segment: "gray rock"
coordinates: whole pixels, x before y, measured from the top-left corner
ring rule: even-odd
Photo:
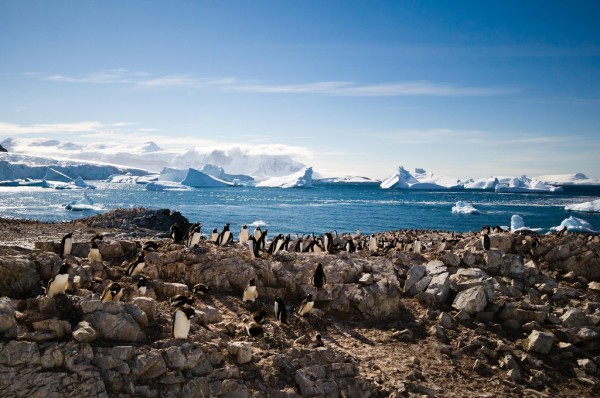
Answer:
[[[233,341],[228,343],[228,352],[230,356],[234,357],[236,364],[240,365],[251,362],[252,358],[252,343],[248,342]]]
[[[2,297],[0,300],[0,333],[7,337],[16,337],[17,331],[17,322],[15,318],[15,311],[11,304],[10,298],[6,297]]]
[[[36,322],[33,322],[32,326],[35,331],[44,331],[51,332],[54,338],[61,339],[67,336],[71,335],[71,327],[69,322],[63,320],[53,319],[49,319],[40,321]]]
[[[490,234],[490,246],[492,249],[496,249],[503,253],[507,253],[511,252],[514,246],[514,240],[512,235],[508,234]]]
[[[484,289],[481,287],[474,287],[467,290],[460,292],[456,297],[452,305],[455,308],[460,311],[463,310],[472,315],[483,310],[487,304],[487,301]]]
[[[139,325],[143,327],[147,327],[149,321],[147,316],[146,313],[134,304],[132,304],[126,303],[128,304],[124,304],[125,309],[135,320]]]
[[[372,273],[366,273],[359,279],[358,283],[364,286],[372,285],[374,282],[374,278]]]
[[[0,353],[0,364],[11,367],[25,365],[40,365],[41,359],[38,349],[38,345],[34,342],[10,340],[1,350]]]
[[[457,267],[461,264],[461,259],[458,254],[457,254],[450,252],[448,252],[441,255],[440,258],[444,265],[453,267]]]
[[[3,250],[0,250],[0,297],[4,296],[12,298],[24,298],[31,297],[32,292],[38,291],[40,284],[40,278],[35,265],[31,260],[25,258],[13,256],[4,256]]]
[[[90,343],[96,340],[97,336],[96,332],[88,322],[84,321],[79,322],[77,329],[73,333],[73,338],[79,342],[84,343]]]
[[[523,257],[518,255],[512,254],[505,254],[502,258],[502,264],[500,267],[500,273],[505,276],[518,277],[522,276],[525,270]]]
[[[547,354],[551,351],[554,340],[554,336],[551,334],[535,330],[529,336],[527,340],[526,346],[526,350],[542,354]]]
[[[156,351],[151,351],[144,354],[140,355],[135,358],[130,366],[133,375],[141,379],[152,379],[167,373],[167,368],[166,364],[160,353]]]
[[[422,265],[415,265],[409,269],[406,281],[404,287],[404,292],[407,293],[416,294],[416,290],[411,293],[411,290],[423,277],[425,275],[426,267]]]
[[[156,321],[157,315],[157,311],[156,302],[153,298],[147,297],[137,297],[133,299],[133,304],[143,311],[147,317],[147,321],[152,322]]]
[[[176,295],[181,295],[188,294],[189,290],[188,286],[182,283],[174,283],[164,282],[156,280],[153,285],[154,289],[159,297],[168,298],[172,297]]]
[[[426,273],[429,275],[434,276],[442,273],[447,272],[447,268],[442,261],[438,260],[431,260],[426,266]]]
[[[443,312],[439,315],[438,320],[439,325],[446,329],[448,329],[452,327],[452,318],[447,313]]]
[[[484,264],[482,264],[482,268],[488,272],[495,274],[499,273],[500,268],[503,264],[502,256],[501,252],[493,250],[489,250],[484,253]]]
[[[213,306],[207,305],[203,305],[200,310],[196,310],[196,314],[200,323],[209,324],[222,322],[222,316],[219,310]]]
[[[129,313],[114,314],[103,312],[95,312],[84,316],[84,320],[88,321],[96,331],[100,339],[124,341],[140,342],[144,341],[146,337],[139,325]]]
[[[560,318],[562,326],[570,328],[576,327],[580,327],[584,326],[588,324],[587,316],[584,312],[575,308],[571,308],[565,312]]]
[[[450,291],[450,281],[448,272],[443,272],[434,276],[428,286],[426,292],[434,297],[435,301],[440,304],[444,303],[447,299]]]

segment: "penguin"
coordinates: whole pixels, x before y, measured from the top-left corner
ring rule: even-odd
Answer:
[[[218,235],[216,243],[220,246],[230,243],[231,242],[233,238],[230,231],[229,230],[230,225],[228,222],[223,228],[222,232]]]
[[[378,247],[377,240],[375,236],[376,235],[371,235],[370,239],[369,237],[368,250],[372,252],[376,252]]]
[[[157,242],[151,241],[147,241],[143,243],[142,247],[142,251],[144,252],[148,252],[157,251],[159,247],[159,245]]]
[[[266,247],[266,243],[268,231],[268,229],[263,230],[260,237],[257,241],[258,249],[264,251]]]
[[[251,337],[255,337],[261,335],[263,332],[263,327],[256,322],[251,320],[247,317],[243,319],[243,324],[247,334]]]
[[[492,230],[495,233],[499,233],[504,232],[503,228],[501,226],[497,225],[498,226],[494,226]]]
[[[187,295],[180,294],[178,295],[172,296],[169,301],[170,301],[170,306],[175,307],[181,307],[185,305],[193,305],[195,300],[194,297],[187,296]]]
[[[258,293],[254,278],[251,278],[249,282],[243,293],[243,302],[250,301],[254,302],[258,296]]]
[[[251,254],[253,258],[257,258],[259,257],[259,253],[258,244],[254,236],[250,236],[248,239],[248,246]]]
[[[348,239],[346,243],[346,244],[345,248],[347,252],[352,253],[356,252],[356,247],[352,239]]]
[[[283,239],[283,235],[282,234],[278,234],[280,235],[275,236],[273,240],[271,242],[267,250],[267,253],[270,254],[274,254],[276,253],[276,249],[280,240]]]
[[[489,234],[491,233],[491,229],[489,225],[484,225],[482,228],[481,233],[484,234]]]
[[[62,238],[60,246],[60,254],[61,258],[63,258],[71,254],[72,247],[73,243],[72,233],[68,233]]]
[[[178,308],[174,313],[172,319],[172,335],[174,339],[187,339],[189,332],[191,324],[190,320],[195,317],[195,310],[190,307],[184,307],[182,308]]]
[[[314,300],[312,294],[307,294],[305,298],[301,303],[297,311],[298,316],[303,316],[306,314],[311,311],[314,305]]]
[[[188,235],[187,244],[188,248],[191,248],[198,244],[200,240],[201,234],[201,224],[197,223],[192,225],[192,226],[188,231]]]
[[[287,322],[287,314],[285,305],[282,299],[278,296],[275,297],[275,302],[274,306],[275,316],[276,320],[280,322],[280,324],[282,323],[286,324]]]
[[[286,240],[286,239],[283,234],[280,234],[279,237],[280,237],[278,240],[274,250],[274,254],[280,251],[281,250],[285,250]],[[287,242],[289,243],[289,236],[288,234]]]
[[[248,241],[249,237],[247,225],[244,224],[240,230],[239,237],[239,243],[242,245],[246,245]]]
[[[315,348],[324,347],[324,342],[323,344],[322,338],[320,334],[317,334],[315,337],[315,341],[310,344],[310,348]]]
[[[259,310],[261,311],[256,311],[252,313],[252,317],[255,322],[260,324],[264,322],[266,319],[266,315],[267,315],[265,310]]]
[[[303,234],[302,237],[298,237],[298,234],[296,234],[296,239],[293,250],[295,252],[302,252],[303,250],[304,242],[303,244],[304,236]]]
[[[183,233],[178,224],[174,223],[170,228],[170,236],[174,242],[174,243],[178,243],[182,241],[183,239]]]
[[[333,253],[333,248],[334,246],[333,241],[333,237],[330,231],[324,234],[324,251],[327,253]]]
[[[101,303],[105,303],[109,301],[119,302],[123,295],[124,291],[121,285],[116,282],[111,282],[105,289],[101,298]]]
[[[97,262],[102,262],[102,258],[98,245],[95,240],[92,240],[91,245],[91,247],[88,256],[88,260],[90,263]]]
[[[420,254],[422,250],[422,245],[420,240],[416,239],[413,243],[413,252],[417,254]]]
[[[204,284],[200,283],[199,283],[195,285],[194,285],[192,290],[194,294],[201,295],[208,295],[209,291],[210,291],[210,287]]]
[[[137,285],[138,293],[141,295],[146,295],[147,289],[147,280],[145,277],[141,276],[140,277],[137,283]]]
[[[319,288],[323,288],[323,287],[326,283],[326,277],[321,263],[318,263],[317,267],[314,272],[312,277],[311,278],[311,283],[314,287]]]
[[[139,253],[137,259],[133,261],[129,264],[126,272],[128,276],[132,277],[137,275],[141,273],[145,265],[145,255],[143,252]]]
[[[219,235],[218,233],[218,229],[216,228],[214,228],[211,234],[209,241],[216,243]]]
[[[65,293],[67,287],[69,282],[69,263],[63,262],[57,274],[54,275],[50,280],[48,284],[47,293],[47,297],[52,298],[57,294]]]
[[[257,226],[255,229],[253,234],[254,238],[258,241],[262,235],[262,232],[260,226]]]
[[[481,241],[483,249],[484,250],[490,250],[490,246],[491,244],[489,236],[486,234],[482,234],[481,237]]]

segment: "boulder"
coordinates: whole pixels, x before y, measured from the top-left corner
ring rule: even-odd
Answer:
[[[588,322],[587,317],[585,313],[579,309],[574,308],[570,308],[560,317],[561,323],[563,327],[572,328],[585,326]]]
[[[0,300],[0,335],[4,335],[6,337],[16,337],[17,331],[17,322],[15,318],[15,311],[11,304],[10,298],[6,297],[2,297]]]
[[[414,265],[409,269],[404,287],[404,293],[415,294],[417,291],[411,290],[423,277],[425,275],[426,267],[422,265]]]
[[[156,302],[153,298],[147,297],[135,297],[133,300],[133,304],[143,311],[146,315],[149,322],[154,322],[157,317],[157,311]]]
[[[486,298],[485,291],[482,286],[478,286],[466,290],[459,293],[456,297],[452,305],[455,308],[460,311],[463,310],[468,313],[472,315],[477,313],[483,310],[487,304],[487,300]]]
[[[78,324],[77,329],[73,333],[73,338],[79,342],[84,343],[90,343],[96,340],[97,336],[96,332],[88,322],[83,321]]]
[[[496,249],[503,253],[507,253],[511,252],[514,246],[514,240],[512,235],[508,234],[490,234],[490,246],[492,249]]]
[[[524,262],[523,257],[518,255],[512,254],[505,254],[502,258],[502,264],[500,267],[500,273],[505,276],[509,276],[518,278],[522,276],[524,272]]]
[[[486,271],[493,274],[497,274],[499,272],[500,268],[503,264],[502,253],[498,251],[493,250],[489,250],[484,253],[484,262],[481,267]]]
[[[249,342],[232,341],[234,342],[229,342],[227,346],[229,355],[234,358],[235,362],[239,365],[247,363],[252,360],[252,344]]]
[[[532,331],[527,340],[526,346],[526,350],[542,354],[547,354],[551,351],[554,340],[554,336],[551,334],[535,330]]]
[[[430,295],[434,298],[436,302],[440,304],[444,303],[447,299],[450,291],[450,281],[448,272],[444,272],[434,276],[429,284],[425,293]]]
[[[129,313],[114,314],[106,312],[97,311],[84,316],[84,320],[88,321],[96,331],[100,339],[123,341],[140,342],[144,341],[146,337],[140,326]]]
[[[57,339],[61,339],[71,335],[71,325],[67,321],[56,319],[49,319],[40,321],[37,322],[33,322],[32,326],[35,331],[51,332],[53,337]]]
[[[40,285],[40,278],[35,265],[31,260],[25,258],[14,256],[4,256],[4,254],[0,249],[0,297],[4,296],[12,298],[26,298],[31,297],[32,293],[38,292]]]

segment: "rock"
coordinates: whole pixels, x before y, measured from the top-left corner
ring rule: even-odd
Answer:
[[[153,298],[147,297],[135,297],[133,300],[133,304],[143,311],[147,317],[147,321],[151,322],[155,321],[157,317],[157,313],[156,302]]]
[[[158,280],[153,283],[154,289],[159,297],[166,299],[170,298],[176,295],[184,295],[189,293],[189,289],[188,286],[182,283],[173,283],[163,282]]]
[[[28,365],[34,366],[41,364],[41,359],[37,344],[34,342],[10,340],[6,345],[4,345],[0,351],[0,364],[5,365],[10,367]]]
[[[31,297],[32,293],[35,294],[40,291],[40,278],[35,265],[31,260],[25,258],[13,256],[5,256],[1,249],[0,251],[0,297],[6,296],[12,298],[26,298]]]
[[[523,257],[518,255],[512,254],[505,254],[502,258],[502,264],[500,267],[500,272],[502,275],[514,277],[519,277],[523,275],[525,269],[524,264]]]
[[[442,272],[444,273],[437,274],[433,277],[427,288],[426,293],[434,297],[435,301],[440,304],[444,303],[447,299],[450,291],[450,281],[448,272]]]
[[[2,297],[0,300],[0,335],[4,335],[6,337],[16,337],[17,333],[17,322],[15,318],[15,311],[11,304],[10,298],[6,297]]]
[[[450,252],[448,252],[441,255],[440,258],[444,265],[452,267],[457,267],[461,264],[461,259],[458,254],[457,254]]]
[[[103,261],[110,261],[119,260],[123,258],[124,254],[121,243],[117,242],[107,242],[101,241],[103,242],[98,243],[98,248],[102,257]]]
[[[435,276],[436,275],[447,272],[447,268],[442,261],[438,260],[431,260],[426,266],[426,271],[427,275]]]
[[[552,334],[538,331],[533,331],[528,337],[527,341],[526,350],[542,354],[547,354],[551,351],[554,340],[554,336]]]
[[[366,273],[359,279],[358,283],[364,286],[372,285],[374,282],[374,277],[372,273]]]
[[[196,310],[196,314],[200,323],[205,324],[218,323],[222,321],[222,316],[219,310],[213,306],[207,305],[203,305],[200,310]]]
[[[448,329],[452,327],[452,319],[447,313],[443,312],[439,315],[438,320],[439,325],[446,329]]]
[[[406,281],[404,287],[404,293],[408,293],[413,295],[417,293],[416,291],[411,289],[423,278],[424,274],[425,276],[426,267],[422,265],[415,265],[409,269]]]
[[[592,290],[596,292],[600,292],[600,282],[595,281],[588,283],[588,289]]]
[[[463,310],[472,315],[483,310],[487,304],[487,301],[484,289],[481,287],[474,287],[467,290],[460,292],[456,297],[452,305],[455,308],[460,311]]]
[[[514,240],[512,235],[508,234],[490,234],[490,246],[492,249],[496,249],[503,253],[507,253],[511,252],[514,246]]]
[[[484,253],[484,264],[482,264],[482,268],[486,271],[493,274],[497,274],[499,272],[500,268],[503,264],[502,256],[501,252],[489,250]]]
[[[241,365],[250,362],[252,359],[252,344],[249,342],[244,342],[234,341],[227,344],[228,352],[230,356],[234,357],[236,364]]]
[[[578,309],[574,308],[570,308],[568,311],[563,314],[560,318],[562,326],[569,328],[577,327],[581,327],[587,325],[587,318],[586,314],[582,311]]]
[[[102,339],[124,341],[140,342],[144,341],[146,337],[139,325],[129,313],[114,314],[98,311],[84,316],[84,320],[88,321],[97,332],[98,338]]]
[[[79,342],[84,343],[90,343],[96,340],[97,334],[95,330],[91,326],[88,322],[83,321],[78,324],[77,329],[73,333],[73,338]]]
[[[145,312],[138,307],[136,305],[127,303],[128,304],[124,304],[125,309],[141,327],[147,327],[149,321],[147,316]]]
[[[152,379],[167,373],[167,366],[160,353],[156,351],[150,351],[145,354],[140,355],[136,357],[131,366],[131,370],[132,374],[141,379]]]
[[[64,338],[71,335],[71,325],[67,321],[55,319],[48,319],[40,321],[36,322],[33,322],[32,326],[35,331],[47,331],[52,333],[53,338],[60,339]]]
[[[582,359],[576,360],[580,368],[584,370],[588,375],[595,375],[597,372],[597,366],[591,359],[586,358]]]

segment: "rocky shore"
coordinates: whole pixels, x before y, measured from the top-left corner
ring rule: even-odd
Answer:
[[[254,258],[247,247],[236,242],[220,246],[204,239],[193,248],[172,241],[168,232],[171,224],[188,225],[180,213],[164,210],[128,209],[66,223],[52,224],[23,220],[0,219],[0,389],[2,397],[322,397],[423,397],[600,396],[600,237],[580,234],[535,235],[504,232],[491,233],[491,250],[483,250],[478,234],[459,234],[437,231],[395,231],[377,235],[377,250],[368,250],[368,236],[354,236],[354,242],[363,249],[350,254],[341,245],[331,253],[302,253],[283,251]],[[170,298],[178,294],[194,295],[196,315],[187,339],[172,339]],[[62,263],[58,250],[62,235],[73,232],[73,251],[63,259],[70,264],[68,293],[46,298],[43,289]],[[143,273],[149,282],[146,294],[137,292],[137,277],[126,276],[127,264],[135,258],[147,240],[156,242],[159,249],[146,253]],[[261,336],[248,336],[241,320],[260,309],[268,313]],[[100,302],[103,290],[115,280],[125,288],[121,302]],[[282,296],[288,308],[288,324],[275,321],[273,309],[274,296]],[[292,313],[308,293],[314,295],[315,307],[302,318]],[[89,262],[90,239],[99,233],[104,237],[98,244],[103,262]],[[254,277],[259,295],[254,303],[242,301],[242,291]],[[322,263],[328,282],[319,290],[310,281],[318,263]],[[200,282],[211,287],[207,295],[192,294],[192,287]],[[321,334],[324,347],[315,347],[315,335]]]

